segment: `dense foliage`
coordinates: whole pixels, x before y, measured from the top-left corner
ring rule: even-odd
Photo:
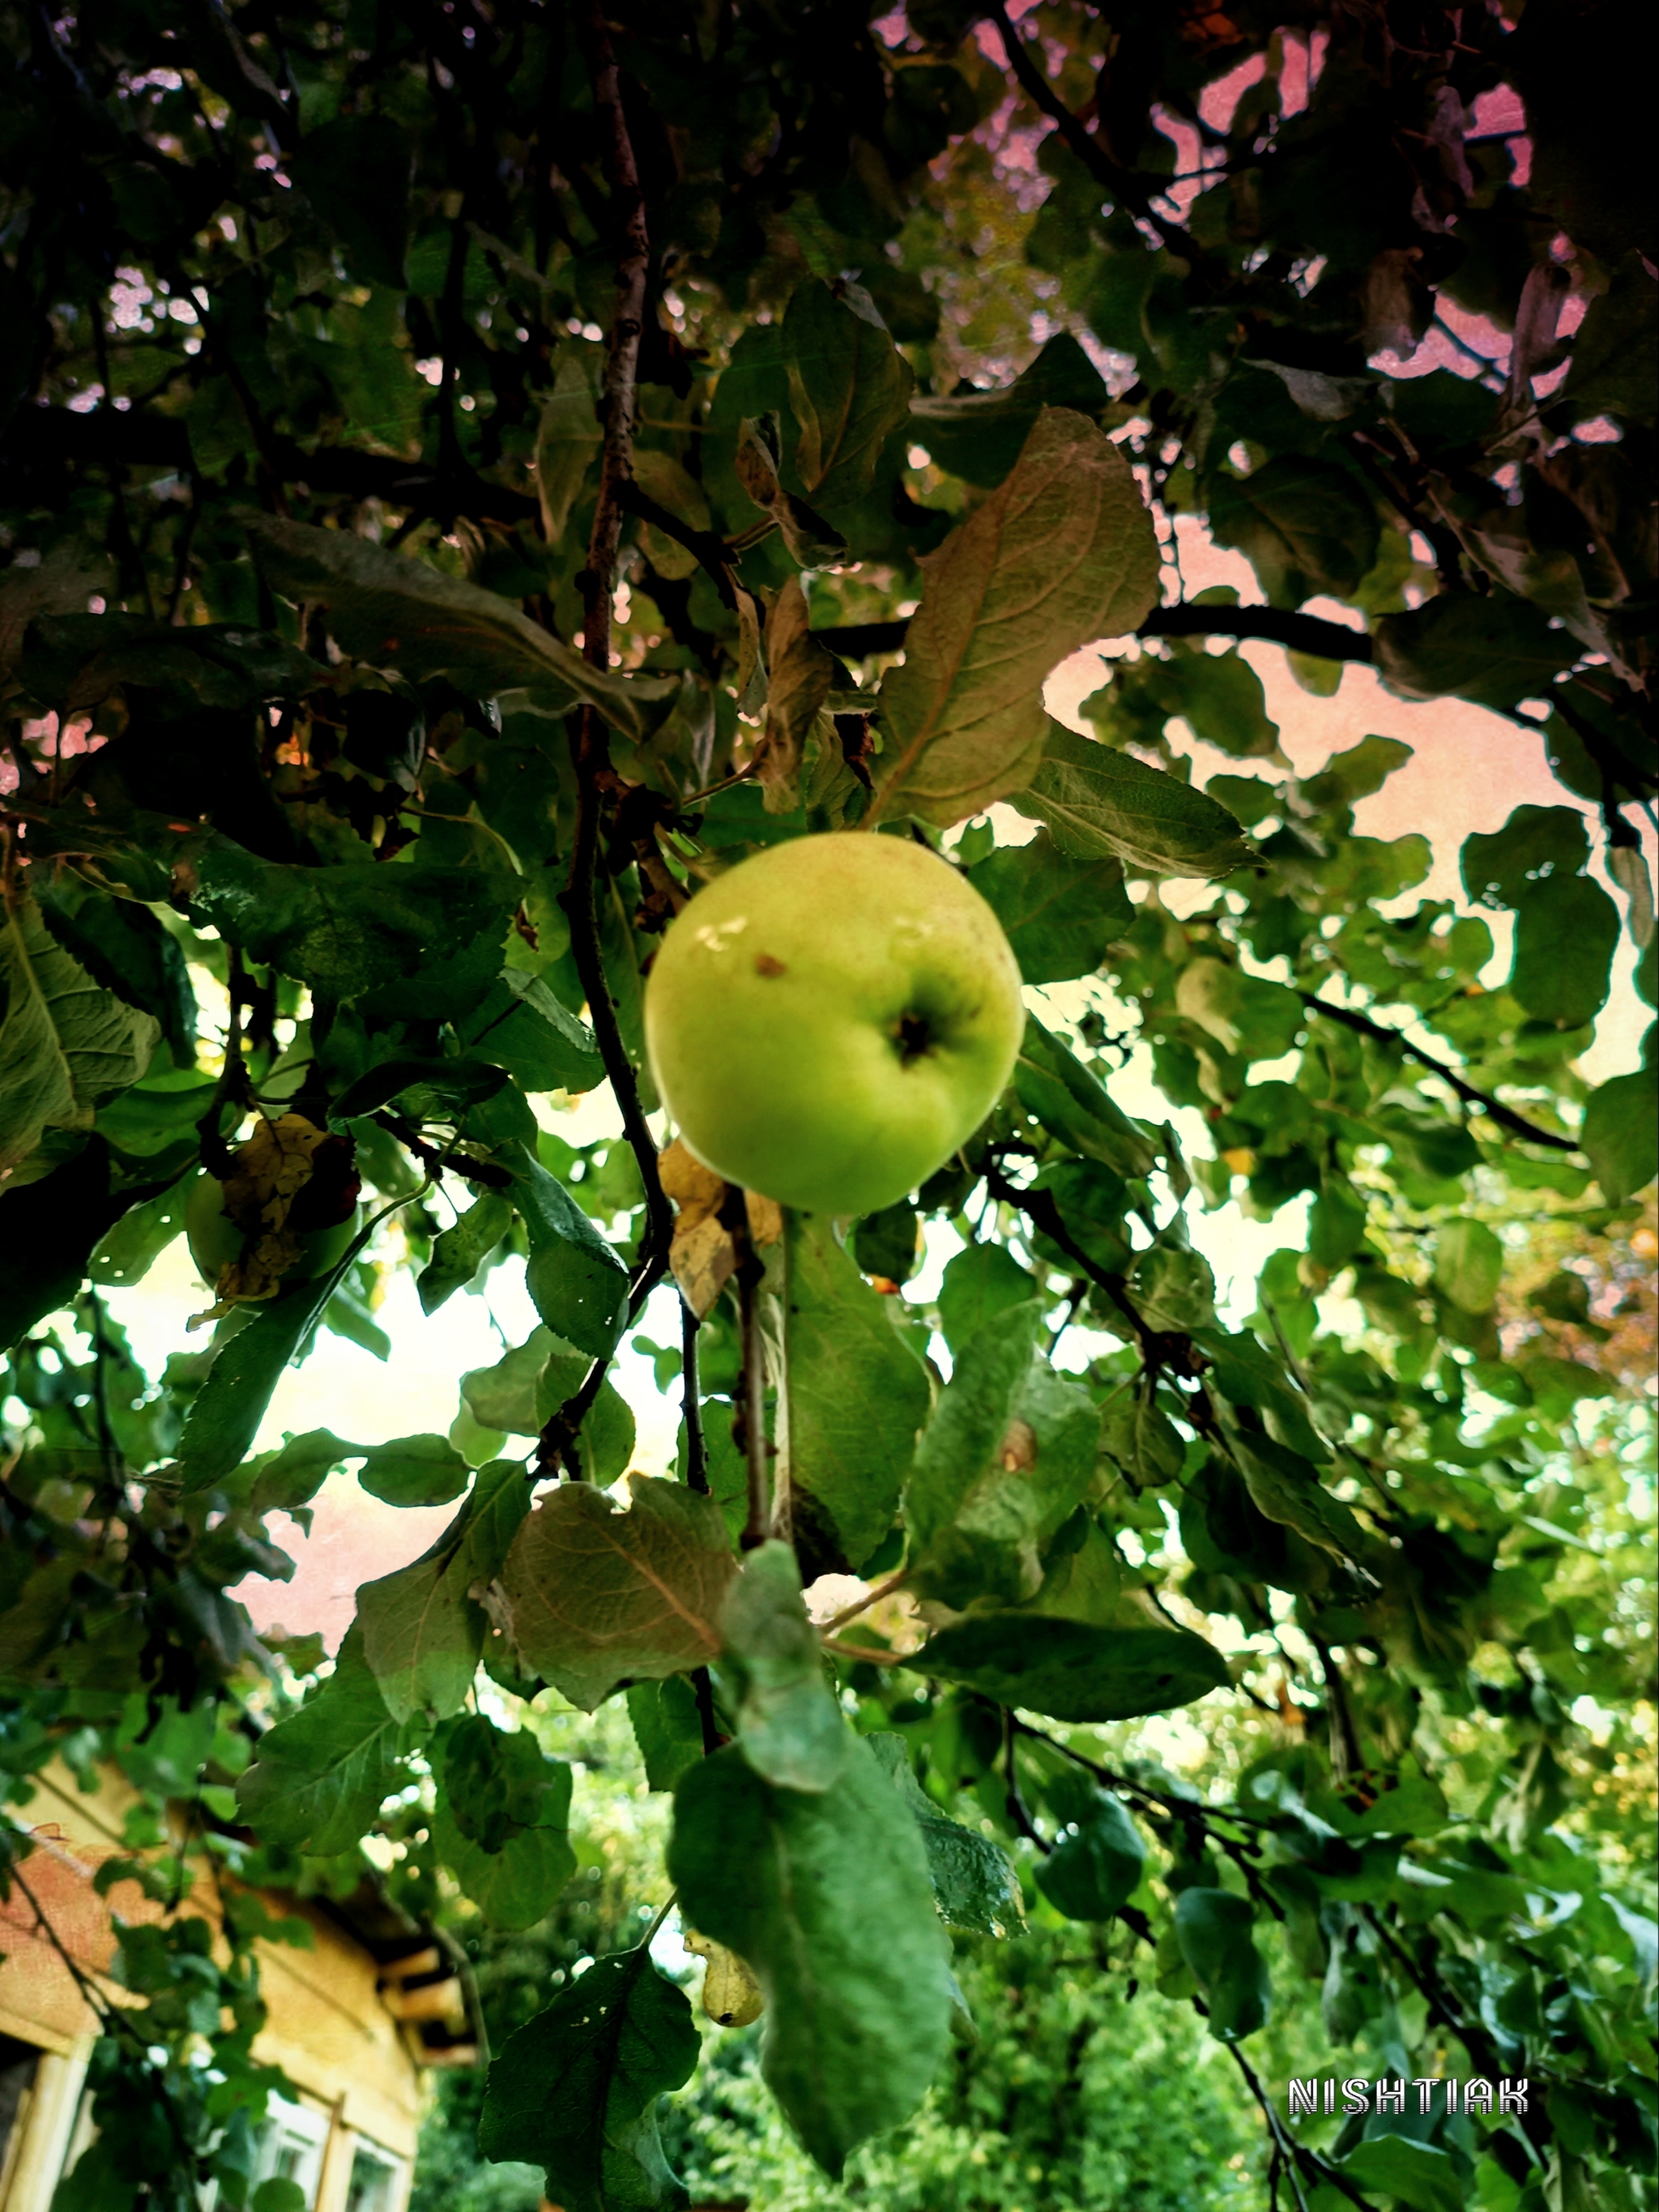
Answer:
[[[666,1862],[496,2056],[480,2109],[485,2154],[544,2166],[566,2212],[684,2203],[656,2118],[700,2055],[690,2002],[638,1938],[672,1903],[708,1946],[716,2017],[763,2017],[762,2069],[793,2131],[830,2175],[951,2075],[937,2124],[988,2125],[948,2051],[962,2024],[941,1921],[963,1933],[981,2015],[1063,1952],[1118,2021],[1140,1984],[1194,2007],[1261,2106],[1273,2202],[1539,2212],[1653,2203],[1650,1656],[1647,1638],[1653,1060],[1590,1089],[1577,1070],[1629,934],[1654,1003],[1654,908],[1638,824],[1653,792],[1655,237],[1628,5],[1039,6],[796,4],[85,0],[63,11],[0,8],[12,90],[0,122],[0,656],[5,695],[0,1057],[3,1760],[21,1824],[41,1765],[118,1760],[149,1805],[129,1840],[164,1904],[199,1866],[223,1870],[228,1955],[187,1917],[130,1934],[98,2063],[100,2138],[67,2191],[74,2205],[241,2203],[260,2100],[253,1887],[350,1886],[363,1842],[433,1909],[511,1931],[541,1923],[572,1875],[572,1776],[544,1718],[623,1694],[652,1790],[674,1792]],[[907,1202],[854,1224],[743,1203],[670,1149],[641,1054],[641,982],[663,927],[721,868],[762,845],[826,830],[922,836],[966,869],[1008,932],[1032,1011],[1014,1082],[976,1139]],[[1429,841],[1358,835],[1353,811],[1407,757],[1375,736],[1294,776],[1240,639],[1272,641],[1315,696],[1364,662],[1403,698],[1474,701],[1541,733],[1562,792],[1463,847],[1464,905],[1419,898]],[[253,1448],[276,1382],[325,1328],[374,1347],[377,1275],[410,1264],[427,1312],[516,1259],[543,1326],[467,1389],[452,1436]],[[230,1591],[342,1464],[392,1504],[456,1504],[448,1534],[364,1590],[341,1651],[261,1644]],[[1528,2077],[1528,2113],[1287,2121],[1271,2053],[1316,2074]],[[191,1195],[217,1278],[211,1328],[146,1378],[103,1307],[182,1231]],[[607,1367],[672,1268],[685,1322],[659,1367],[685,1407],[676,1468],[620,1490],[634,1433]],[[1219,1313],[1199,1218],[1231,1206],[1284,1228],[1255,1299]],[[1081,736],[1043,713],[1048,672],[1097,639],[1116,640]],[[1181,592],[1184,520],[1249,559],[1261,596]],[[532,1103],[607,1084],[626,1141],[568,1146]],[[1211,1747],[1170,1772],[1136,1721],[1187,1706]],[[819,1634],[800,1589],[850,1570],[880,1594]],[[1033,2202],[1106,2201],[1040,2130]],[[951,1259],[935,1297],[906,1299],[923,1231]],[[1173,720],[1237,764],[1196,786]]]

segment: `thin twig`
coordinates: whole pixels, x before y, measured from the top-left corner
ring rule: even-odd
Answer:
[[[831,1635],[847,1622],[855,1618],[890,1594],[904,1586],[908,1579],[908,1568],[901,1568],[871,1587],[864,1595],[819,1625],[822,1635]]]
[[[1038,1832],[1026,1807],[1019,1786],[1017,1762],[1017,1740],[1020,1727],[1012,1709],[1003,1708],[1003,1741],[1006,1787],[1005,1805],[1011,1822],[1018,1833],[1033,1844],[1045,1856],[1053,1850],[1053,1844]]]

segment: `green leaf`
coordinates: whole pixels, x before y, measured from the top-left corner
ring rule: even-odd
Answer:
[[[1008,480],[927,560],[923,600],[907,632],[905,663],[883,683],[879,708],[883,744],[875,800],[865,822],[905,811],[945,827],[1028,783],[1040,762],[1048,727],[1040,687],[1057,662],[1089,640],[1130,631],[1158,599],[1157,542],[1136,483],[1123,456],[1091,422],[1066,410],[1044,410]]]
[[[1181,1953],[1201,1989],[1208,2007],[1210,2032],[1223,2042],[1237,2042],[1266,2025],[1271,2008],[1271,1991],[1267,1966],[1252,1941],[1253,1911],[1249,1900],[1221,1889],[1197,1887],[1183,1889],[1176,1901],[1175,1926]]]
[[[1156,1152],[1143,1132],[1111,1100],[1104,1088],[1064,1043],[1030,1015],[1015,1073],[1015,1085],[1021,1104],[1068,1146],[1125,1177],[1146,1174],[1155,1164]]]
[[[1103,1628],[1066,1619],[1014,1612],[975,1613],[934,1636],[908,1663],[917,1671],[962,1684],[995,1702],[1073,1722],[1117,1720],[1170,1711],[1230,1684],[1228,1672],[1219,1654],[1197,1636],[1176,1630]]]
[[[301,145],[285,158],[292,180],[339,240],[349,270],[362,283],[404,289],[412,149],[407,132],[388,116],[357,114],[340,117],[306,133]]]
[[[1137,875],[1217,878],[1228,873],[1246,860],[1249,850],[1234,816],[1211,797],[1176,777],[1050,720],[1041,763],[1025,790],[1013,793],[1013,805],[1047,822],[1060,849],[1078,858],[1115,854]]]
[[[451,1502],[466,1488],[471,1472],[465,1462],[443,1436],[423,1434],[390,1441],[368,1449],[357,1478],[363,1490],[394,1507],[438,1506]]]
[[[584,1711],[592,1711],[623,1679],[652,1679],[692,1669],[719,1655],[720,1609],[735,1571],[718,1504],[663,1479],[635,1476],[629,1483],[631,1506],[620,1511],[604,1492],[586,1483],[565,1483],[539,1504],[520,1528],[501,1575],[516,1643],[527,1665]]]
[[[1592,1021],[1606,1002],[1613,955],[1620,938],[1618,908],[1605,890],[1587,877],[1558,875],[1526,886],[1517,896],[1514,959],[1507,988],[1534,1018],[1574,1030]],[[1571,946],[1571,957],[1564,957],[1564,949]]]
[[[1214,1318],[1215,1285],[1212,1271],[1204,1257],[1182,1245],[1159,1242],[1140,1253],[1127,1278],[1129,1299],[1146,1322],[1156,1330],[1188,1334],[1207,1326]]]
[[[1299,1454],[1261,1432],[1244,1429],[1235,1419],[1230,1407],[1220,1407],[1220,1425],[1252,1503],[1267,1520],[1291,1528],[1311,1543],[1337,1557],[1356,1563],[1364,1557],[1368,1539],[1348,1506],[1322,1486],[1314,1467]]]
[[[1495,594],[1485,598],[1460,592],[1436,597],[1414,611],[1381,617],[1373,628],[1376,667],[1388,689],[1406,699],[1422,700],[1451,694],[1504,711],[1526,698],[1548,695],[1556,676],[1573,663],[1582,648],[1566,631],[1551,629],[1546,613],[1528,602]]]
[[[507,969],[477,1011],[456,1024],[458,1034],[471,1050],[506,1068],[530,1091],[562,1089],[577,1095],[597,1088],[605,1080],[604,1066],[591,1030],[561,1003],[541,978]]]
[[[952,2001],[945,1942],[935,1913],[922,1842],[915,1824],[865,1743],[855,1741],[836,1784],[815,1795],[775,1789],[757,1777],[732,1747],[690,1770],[678,1785],[668,1865],[688,1922],[746,1960],[767,1998],[761,2070],[809,2151],[831,2178],[839,2178],[848,2153],[860,2142],[906,2119],[920,2103],[946,2052]]]
[[[1280,455],[1241,479],[1222,473],[1211,483],[1208,520],[1216,543],[1242,550],[1249,560],[1271,605],[1292,609],[1317,592],[1349,597],[1376,563],[1380,526],[1375,504],[1352,473],[1334,463]]]
[[[249,2212],[308,2212],[305,2191],[300,2184],[287,2177],[275,2176],[260,2182],[249,2200]]]
[[[971,871],[969,879],[994,910],[1015,954],[1024,982],[1037,985],[1091,975],[1099,968],[1110,945],[1127,933],[1135,915],[1125,892],[1122,864],[1117,858],[1082,860],[1069,858],[1045,830],[1029,845],[999,849]]]
[[[975,486],[989,489],[1000,485],[1017,463],[1035,422],[1045,408],[1065,408],[1097,420],[1111,398],[1107,385],[1077,339],[1066,331],[1048,341],[1031,365],[1010,386],[995,389],[915,396],[909,405],[915,434],[939,467]]]
[[[1249,975],[1231,963],[1203,957],[1190,961],[1181,969],[1175,994],[1179,1012],[1214,1038],[1226,1053],[1250,1061],[1280,1057],[1291,1049],[1310,1018],[1297,994],[1283,985]]]
[[[684,2086],[696,2067],[701,2045],[690,2004],[684,1993],[659,1972],[643,1947],[597,1960],[544,2010],[511,2035],[490,2069],[479,2126],[479,2148],[490,2161],[519,2160],[544,2168],[546,2196],[570,2212],[673,2212],[689,2201],[660,2149],[654,2107],[659,2095]]]
[[[1470,898],[1481,904],[1516,907],[1539,881],[1582,872],[1590,855],[1585,817],[1577,809],[1565,806],[1540,807],[1528,804],[1516,808],[1498,832],[1474,834],[1464,841],[1460,855],[1461,872]]]
[[[257,1514],[272,1510],[293,1511],[307,1504],[332,1469],[362,1453],[363,1448],[342,1440],[325,1429],[307,1432],[289,1439],[281,1449],[255,1463],[250,1497],[251,1508]]]
[[[1018,1881],[1006,1852],[991,1838],[950,1819],[917,1783],[902,1737],[884,1730],[864,1738],[872,1756],[890,1778],[920,1829],[938,1912],[949,1926],[999,1938],[1024,1930],[1024,1907]]]
[[[703,1734],[696,1690],[684,1675],[670,1675],[659,1680],[631,1683],[625,1694],[630,1723],[646,1771],[647,1788],[653,1791],[672,1791],[683,1772],[704,1756]]]
[[[354,1625],[339,1648],[332,1674],[302,1707],[260,1738],[255,1759],[236,1783],[240,1814],[265,1844],[331,1856],[352,1850],[374,1822],[383,1801],[400,1786],[406,1772],[403,1761],[424,1741],[429,1725],[422,1714],[396,1720],[388,1711],[374,1674],[363,1656],[362,1630]]]
[[[852,1250],[860,1271],[867,1277],[878,1277],[888,1283],[901,1284],[915,1272],[922,1256],[919,1237],[917,1210],[907,1201],[901,1201],[862,1218],[856,1225],[852,1237]]]
[[[395,1100],[402,1099],[404,1111],[418,1121],[463,1118],[466,1109],[490,1098],[503,1088],[507,1079],[505,1071],[484,1060],[461,1056],[450,1059],[394,1058],[377,1063],[350,1085],[336,1100],[331,1118],[337,1124],[370,1115]]]
[[[577,1868],[568,1835],[573,1774],[568,1763],[546,1758],[531,1731],[503,1732],[479,1716],[465,1716],[450,1725],[439,1755],[440,1779],[433,1818],[435,1848],[467,1895],[494,1927],[512,1930],[531,1927],[544,1917]]]
[[[930,1396],[927,1372],[902,1332],[894,1301],[874,1291],[836,1241],[829,1220],[790,1211],[786,1215],[782,1328],[785,1349],[783,1468],[794,1539],[811,1551],[837,1553],[857,1570],[887,1536]]]
[[[1462,2212],[1469,2199],[1454,2160],[1446,2150],[1402,2135],[1389,2133],[1360,2141],[1341,2162],[1339,2171],[1357,2188],[1386,2193],[1414,2212]]]
[[[579,1389],[590,1363],[544,1327],[538,1327],[522,1345],[511,1349],[491,1368],[466,1371],[460,1379],[461,1397],[473,1417],[483,1428],[526,1435],[538,1435],[545,1417],[538,1412],[538,1400],[546,1397],[562,1403],[562,1395]]]
[[[1605,411],[1634,422],[1652,424],[1656,412],[1652,365],[1659,342],[1659,294],[1639,255],[1632,252],[1616,270],[1607,290],[1594,299],[1573,340],[1571,365],[1559,397],[1573,404],[1580,417]]]
[[[550,546],[561,546],[590,465],[600,453],[602,434],[597,410],[597,380],[600,371],[599,348],[562,343],[554,386],[543,404],[535,449],[535,470],[545,539]]]
[[[747,1761],[762,1778],[782,1789],[813,1792],[830,1788],[843,1768],[852,1738],[826,1680],[819,1638],[805,1612],[795,1556],[789,1545],[773,1540],[750,1552],[726,1595],[720,1614],[724,1665],[735,1676],[737,1740]]]
[[[941,1332],[954,1357],[959,1354],[981,1326],[1012,1308],[1026,1305],[1036,1293],[1033,1278],[1002,1244],[986,1242],[971,1244],[953,1256],[944,1270],[939,1301]]]
[[[869,492],[879,453],[890,434],[907,421],[914,376],[873,308],[865,311],[855,287],[838,295],[817,278],[808,278],[792,295],[782,322],[782,349],[798,436],[793,459],[805,494],[818,506],[828,508],[851,504]]]
[[[468,945],[489,930],[503,937],[516,896],[515,879],[472,868],[408,865],[378,868],[357,865],[293,866],[265,860],[217,836],[196,850],[190,910],[198,927],[211,926],[258,964],[273,966],[333,1000],[345,1000],[419,974],[433,947]]]
[[[1474,1219],[1463,1218],[1442,1225],[1437,1238],[1434,1272],[1435,1283],[1456,1306],[1471,1314],[1486,1313],[1493,1306],[1503,1271],[1504,1248],[1492,1229]]]
[[[46,1129],[89,1130],[99,1098],[135,1083],[143,1074],[161,1034],[160,1024],[99,985],[53,939],[34,900],[25,896],[0,919],[0,1174],[15,1167],[34,1152]]]
[[[1045,1334],[1042,1302],[996,1314],[963,1347],[918,1443],[904,1501],[911,1547],[910,1583],[918,1594],[960,1607],[984,1596],[1012,1602],[1034,1594],[1041,1583],[1040,1547],[1074,1509],[1094,1476],[1099,1434],[1099,1413],[1085,1392],[1061,1379],[1036,1352]]]
[[[1048,1793],[1053,1808],[1068,1825],[1036,1869],[1036,1884],[1057,1911],[1074,1920],[1101,1921],[1110,1919],[1139,1885],[1146,1857],[1146,1846],[1120,1798],[1082,1780],[1070,1790]]]
[[[410,1565],[362,1586],[357,1594],[362,1649],[389,1711],[399,1722],[425,1712],[441,1719],[460,1710],[471,1686],[483,1646],[487,1616],[471,1592],[474,1585],[487,1585],[499,1575],[527,1507],[531,1488],[521,1463],[498,1459],[477,1471],[472,1491],[453,1522],[430,1548]]]
[[[209,624],[181,629],[136,615],[77,613],[40,620],[31,626],[19,671],[25,684],[36,696],[70,712],[99,703],[125,685],[155,695],[166,710],[182,717],[201,708],[247,709],[272,698],[298,698],[325,678],[321,665],[272,633],[239,626]]]
[[[397,668],[414,680],[441,673],[482,697],[519,686],[552,695],[560,705],[580,700],[593,705],[628,738],[643,735],[640,703],[651,689],[599,671],[497,594],[344,531],[328,530],[246,509],[239,517],[252,541],[256,561],[270,586],[296,602],[328,608],[331,631],[344,650],[375,665]]]
[[[93,1251],[87,1270],[89,1280],[99,1285],[128,1289],[141,1281],[155,1261],[183,1230],[185,1207],[193,1177],[185,1174],[157,1195],[125,1212]]]
[[[281,1375],[319,1323],[336,1289],[374,1232],[372,1223],[361,1231],[331,1272],[299,1285],[263,1305],[218,1350],[203,1389],[192,1402],[179,1439],[176,1472],[185,1496],[209,1489],[238,1466],[251,1447]]]
[[[1659,1106],[1652,1068],[1610,1079],[1592,1091],[1586,1104],[1582,1134],[1583,1147],[1591,1162],[1606,1200],[1618,1205],[1644,1188],[1659,1170]]]
[[[1212,653],[1200,642],[1176,639],[1166,645],[1164,658],[1145,654],[1138,660],[1110,663],[1106,684],[1082,702],[1080,710],[1109,747],[1154,742],[1171,718],[1181,717],[1194,738],[1233,757],[1280,759],[1278,726],[1267,714],[1263,684],[1255,668],[1234,650]]]
[[[431,1258],[417,1280],[422,1312],[429,1315],[438,1310],[454,1291],[470,1283],[483,1260],[496,1248],[511,1226],[514,1211],[506,1197],[499,1190],[487,1189],[480,1192],[466,1212],[434,1240]]]
[[[628,1310],[629,1278],[625,1263],[564,1187],[522,1143],[503,1147],[501,1157],[514,1172],[513,1199],[524,1221],[531,1247],[525,1280],[532,1298],[547,1327],[568,1344],[596,1358],[608,1358],[617,1341]]]

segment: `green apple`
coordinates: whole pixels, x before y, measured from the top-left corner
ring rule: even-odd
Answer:
[[[185,1227],[189,1249],[202,1279],[211,1288],[216,1287],[223,1267],[242,1258],[246,1242],[242,1231],[223,1210],[224,1184],[204,1170],[198,1174],[186,1200]],[[358,1209],[354,1206],[345,1219],[301,1235],[299,1255],[282,1279],[295,1285],[329,1272],[343,1256],[358,1231]]]
[[[647,1049],[658,1090],[689,1151],[724,1179],[802,1210],[861,1216],[897,1201],[947,1160],[981,1122],[1010,1078],[1025,1023],[1017,963],[992,908],[951,866],[915,842],[887,835],[833,833],[781,843],[744,860],[699,893],[672,925],[651,970],[644,1004]]]

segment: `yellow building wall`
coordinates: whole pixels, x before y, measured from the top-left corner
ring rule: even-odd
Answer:
[[[83,1793],[68,1771],[54,1765],[40,1776],[35,1797],[18,1812],[36,1838],[9,1899],[0,1909],[0,2030],[46,2051],[0,2198],[0,2212],[31,2212],[50,2197],[26,2187],[24,2160],[62,2161],[97,2022],[76,1974],[114,2004],[133,2002],[106,1977],[119,1923],[161,1917],[162,1910],[131,1883],[115,1884],[106,1901],[92,1889],[92,1876],[105,1861],[124,1854],[122,1821],[135,1796],[118,1772],[105,1776],[96,1794]],[[422,2071],[408,2039],[379,1993],[380,1968],[372,1955],[325,1915],[301,1900],[272,1897],[270,1910],[309,1923],[312,1948],[261,1942],[256,1948],[268,2021],[254,2046],[256,2057],[281,2067],[307,2100],[332,2117],[317,2212],[335,2212],[344,2202],[356,2135],[412,2163],[425,2099]],[[199,1883],[182,1909],[218,1921],[211,1886]],[[56,1942],[39,1924],[44,1917]]]

